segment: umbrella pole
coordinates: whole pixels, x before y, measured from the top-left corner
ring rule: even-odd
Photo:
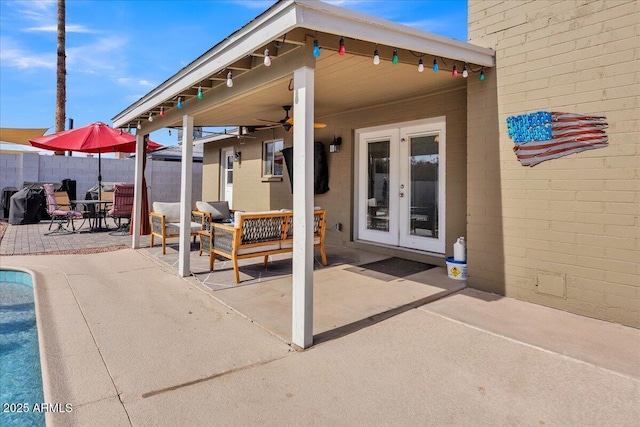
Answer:
[[[99,147],[98,152],[98,182],[99,186],[98,191],[98,200],[100,200],[102,196],[102,188],[101,181],[102,183],[101,166],[101,150]]]

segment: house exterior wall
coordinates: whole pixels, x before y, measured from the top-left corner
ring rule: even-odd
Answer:
[[[485,82],[468,79],[468,284],[473,287],[589,316],[640,328],[640,163],[638,154],[640,145],[640,4],[637,0],[525,1],[470,0],[468,18],[469,42],[495,49],[497,67],[488,71]],[[540,110],[605,115],[608,122],[609,146],[547,161],[532,167],[521,166],[512,150],[513,144],[507,135],[506,117]]]
[[[315,205],[327,208],[327,243],[331,245],[344,245],[353,240],[354,158],[354,133],[356,129],[442,116],[446,116],[447,148],[447,196],[446,247],[449,256],[456,238],[466,234],[466,160],[465,156],[467,131],[466,122],[466,91],[461,78],[461,88],[392,105],[379,106],[357,111],[346,111],[331,117],[318,118],[328,127],[316,130],[315,139],[324,143],[328,160],[330,189],[327,193],[315,196]],[[242,163],[234,168],[234,183],[233,208],[243,210],[261,210],[291,208],[292,204],[291,186],[286,171],[282,180],[277,182],[262,182],[261,173],[262,163],[262,142],[273,139],[273,135],[284,138],[284,147],[292,147],[292,133],[277,129],[255,133],[256,139],[247,139],[244,144],[235,143],[234,149],[242,151]],[[219,150],[230,145],[216,142],[204,145],[203,196],[218,198]],[[329,153],[329,145],[335,136],[343,137],[339,153]],[[337,221],[343,225],[342,232],[334,228]],[[209,188],[210,183],[215,189]]]

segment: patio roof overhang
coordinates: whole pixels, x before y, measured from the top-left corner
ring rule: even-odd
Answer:
[[[455,61],[461,74],[464,63],[471,72],[478,73],[482,67],[493,67],[495,63],[494,50],[484,48],[317,1],[303,0],[282,0],[218,44],[113,118],[114,127],[136,127],[139,121],[143,134],[167,127],[181,127],[183,115],[193,116],[195,126],[256,126],[265,124],[260,119],[278,120],[282,115],[281,105],[292,104],[289,84],[294,70],[305,64],[309,55],[305,53],[317,38],[323,54],[316,60],[315,116],[318,121],[341,112],[397,102],[465,86],[463,77],[453,78],[450,71]],[[337,51],[342,36],[347,48],[347,54],[341,57]],[[263,62],[265,49],[269,49],[273,62],[269,68]],[[372,57],[376,48],[382,60],[379,66],[373,66]],[[441,71],[436,74],[430,70],[434,58],[438,60]],[[421,56],[427,69],[422,74],[416,70]],[[233,87],[227,87],[226,81],[229,70],[233,73]],[[398,52],[399,64],[391,64],[393,50]],[[204,99],[196,98],[199,87],[203,89]],[[176,108],[179,97],[183,105],[182,109]],[[156,120],[148,122],[151,112]],[[158,116],[162,107],[165,117]]]
[[[313,161],[314,121],[351,111],[401,102],[466,87],[465,79],[452,77],[450,72],[417,72],[419,57],[428,65],[435,59],[441,62],[441,69],[452,69],[455,60],[477,74],[484,67],[493,67],[495,59],[493,51],[376,18],[317,1],[303,0],[281,0],[261,15],[217,45],[112,119],[115,127],[140,126],[137,137],[135,212],[141,212],[142,158],[143,135],[165,127],[183,127],[182,159],[193,158],[193,126],[257,126],[265,124],[260,118],[277,120],[282,117],[282,105],[293,105],[293,144],[296,148],[293,160],[293,211],[297,219],[293,222],[292,301],[292,342],[304,349],[313,343],[313,205]],[[181,228],[186,231],[190,225],[192,163],[183,160],[181,174]],[[178,273],[184,277],[189,276],[189,233],[181,233]],[[138,213],[133,226],[133,248],[139,244],[138,232],[142,218]],[[341,38],[345,38],[347,53],[340,56],[338,48]],[[265,49],[269,49],[273,61],[270,67],[264,64]],[[378,66],[372,63],[373,51],[377,49],[382,60]],[[319,58],[312,52],[315,39],[323,50]],[[228,87],[226,82],[229,71],[233,74],[233,85]],[[390,61],[395,50],[399,61]],[[149,122],[150,113],[159,118]],[[205,96],[197,97],[200,88]],[[177,106],[179,98],[183,108]]]

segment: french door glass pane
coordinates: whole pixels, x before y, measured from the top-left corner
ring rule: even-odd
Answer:
[[[233,183],[233,156],[228,156],[227,159],[227,180],[226,184],[229,185]]]
[[[372,142],[367,144],[368,153],[368,176],[367,229],[385,231],[389,231],[389,172],[390,150],[390,141],[385,141]]]
[[[434,135],[411,137],[410,154],[411,193],[410,198],[410,234],[416,236],[438,238],[437,216],[438,208],[438,171],[439,165],[438,136]]]

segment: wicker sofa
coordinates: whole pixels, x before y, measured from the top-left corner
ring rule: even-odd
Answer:
[[[180,202],[153,202],[153,210],[150,214],[151,235],[150,240],[150,246],[154,247],[154,236],[161,239],[163,256],[166,252],[166,239],[174,237],[179,237],[181,233],[180,220]],[[196,211],[192,211],[189,234],[194,237],[203,229],[203,215]]]
[[[293,212],[288,210],[283,211],[249,212],[235,212],[233,224],[217,223],[212,221],[208,213],[205,217],[203,230],[199,233],[201,237],[201,252],[209,252],[209,270],[213,270],[216,255],[232,260],[236,284],[240,282],[239,275],[238,260],[256,257],[264,257],[264,264],[266,268],[269,255],[292,252],[293,248]],[[314,246],[320,250],[322,264],[327,265],[325,248],[326,210],[317,207],[314,211],[314,228],[313,232]]]

